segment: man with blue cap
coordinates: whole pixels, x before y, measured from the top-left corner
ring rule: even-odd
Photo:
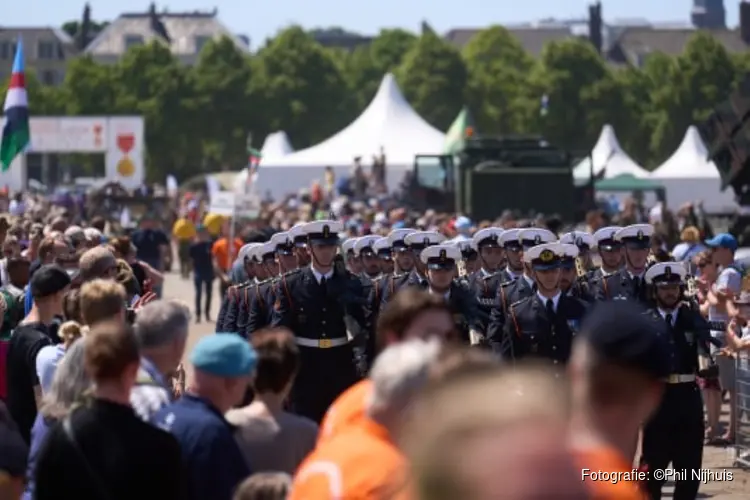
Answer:
[[[624,260],[624,267],[615,273],[596,279],[592,279],[589,283],[590,294],[596,300],[626,299],[639,301],[645,306],[649,306],[649,299],[644,278],[648,263],[651,246],[651,238],[654,233],[654,227],[649,224],[634,224],[622,228],[615,233],[614,239],[621,244]]]
[[[235,335],[220,333],[202,338],[191,352],[190,361],[194,369],[193,383],[188,391],[182,398],[167,406],[154,415],[152,423],[172,434],[179,442],[189,482],[187,486],[188,499],[231,499],[235,489],[251,473],[234,437],[234,430],[224,416],[227,411],[241,402],[253,377],[257,362],[257,355],[248,342]]]
[[[310,266],[282,276],[274,290],[275,297],[271,325],[287,327],[293,332],[300,351],[301,365],[290,398],[294,412],[319,422],[332,402],[359,379],[351,338],[367,335],[366,298],[360,279],[342,267],[335,266],[339,244],[339,234],[343,229],[343,223],[335,220],[319,220],[303,225],[311,258]]]
[[[524,261],[529,267],[535,286],[532,295],[510,305],[501,336],[494,329],[490,338],[492,349],[505,359],[514,361],[527,358],[551,360],[552,364],[560,367],[568,362],[570,356],[573,338],[579,329],[581,321],[586,311],[586,305],[578,299],[562,294],[560,287],[561,269],[561,260],[566,256],[566,249],[560,243],[550,243],[534,246],[524,252]]]

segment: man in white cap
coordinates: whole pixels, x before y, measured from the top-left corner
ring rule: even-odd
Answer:
[[[468,345],[470,341],[470,330],[475,329],[478,314],[475,297],[464,283],[454,278],[457,265],[462,257],[461,253],[456,244],[444,244],[426,247],[421,253],[420,258],[427,271],[427,283],[406,285],[425,289],[433,294],[442,295],[450,306],[453,313],[454,323],[461,339]]]
[[[670,364],[663,398],[656,412],[644,427],[642,446],[642,461],[650,471],[665,470],[670,463],[676,471],[687,471],[684,477],[675,476],[674,499],[693,499],[697,497],[700,481],[691,471],[700,471],[702,466],[704,431],[703,401],[697,383],[699,347],[709,353],[708,342],[721,343],[710,336],[709,326],[698,313],[682,300],[686,270],[681,262],[665,262],[652,265],[645,274],[644,278],[655,306],[650,312],[660,326],[654,334],[663,336],[667,341],[670,351]],[[667,477],[657,477],[651,474],[646,484],[650,498],[661,498],[661,489]]]
[[[247,339],[252,332],[248,330],[248,325],[251,303],[261,292],[261,284],[266,283],[274,277],[278,275],[279,269],[275,259],[276,244],[271,241],[254,246],[249,252],[247,256],[250,264],[254,270],[255,278],[243,286],[240,290],[240,297],[229,310],[225,322],[225,332],[236,332]]]
[[[405,286],[423,286],[426,282],[426,267],[420,259],[420,254],[425,248],[443,243],[446,239],[443,234],[433,231],[415,231],[405,236],[404,241],[409,251],[414,259],[414,267],[411,272],[396,276],[391,276],[381,287],[381,307],[391,299],[399,289]]]
[[[579,329],[581,321],[586,311],[586,304],[575,298],[562,294],[560,287],[561,261],[567,252],[560,243],[549,243],[532,247],[524,252],[524,261],[528,264],[535,285],[533,294],[509,306],[502,337],[492,336],[490,340],[493,350],[508,360],[518,360],[528,358],[538,358],[550,360],[552,364],[561,366],[566,364],[570,356],[573,338]]]
[[[501,284],[492,305],[487,332],[487,338],[501,338],[508,310],[510,305],[534,294],[535,289],[534,272],[529,262],[524,256],[526,251],[535,246],[554,242],[558,239],[555,234],[545,228],[527,228],[516,232],[517,240],[516,245],[508,241],[505,245],[509,260],[522,258],[523,273],[516,279]],[[505,239],[506,234],[502,234],[502,239]],[[486,305],[486,301],[481,300],[481,303]]]
[[[381,278],[394,273],[394,265],[393,254],[389,239],[388,237],[380,237],[375,242],[373,247],[379,260],[381,274]]]
[[[621,228],[620,226],[609,226],[598,229],[592,236],[593,243],[596,247],[601,263],[600,267],[595,268],[586,272],[585,276],[578,276],[573,286],[573,294],[588,301],[594,301],[591,284],[595,280],[600,280],[603,276],[607,276],[615,273],[621,269],[623,260],[622,242],[616,239],[617,234]]]
[[[346,267],[352,274],[359,275],[362,270],[361,260],[356,255],[354,248],[359,237],[347,238],[341,245],[341,249],[346,262]]]
[[[248,297],[248,313],[243,334],[248,338],[256,331],[270,325],[273,305],[275,300],[274,290],[282,275],[298,269],[297,260],[294,253],[295,247],[289,232],[275,233],[268,244],[275,254],[274,268],[278,267],[278,273],[274,272],[274,276],[256,284],[256,291]]]
[[[247,280],[235,283],[228,288],[226,293],[223,297],[216,323],[216,331],[232,331],[225,329],[228,312],[240,298],[241,289],[245,287],[255,279],[255,271],[254,267],[250,262],[249,255],[253,248],[262,243],[249,243],[242,246],[238,253],[238,261],[245,273]],[[210,321],[209,317],[206,321]]]
[[[470,244],[476,249],[478,269],[469,278],[468,282],[471,290],[479,299],[479,309],[483,314],[484,319],[479,321],[477,328],[478,333],[485,336],[491,311],[501,283],[510,280],[509,276],[501,270],[504,259],[504,252],[502,238],[504,232],[502,228],[490,227],[479,230],[474,235]]]
[[[295,335],[300,350],[301,366],[290,396],[293,409],[298,414],[319,422],[332,402],[344,391],[359,379],[353,349],[348,332],[352,332],[352,336],[366,335],[366,301],[361,280],[344,269],[335,267],[339,242],[338,234],[343,230],[342,222],[333,220],[320,220],[304,225],[311,261],[310,266],[283,275],[274,289],[274,301],[271,325],[289,328]]]
[[[358,238],[354,245],[354,254],[359,260],[361,264],[361,271],[358,275],[364,279],[370,281],[370,283],[381,275],[380,262],[375,249],[375,242],[381,238],[376,235],[368,235]]]
[[[591,294],[597,300],[625,299],[638,301],[647,306],[650,302],[645,285],[644,276],[648,265],[648,261],[651,245],[651,238],[655,229],[649,224],[635,224],[624,227],[617,232],[613,238],[623,245],[624,268],[608,276],[591,280],[590,285]]]

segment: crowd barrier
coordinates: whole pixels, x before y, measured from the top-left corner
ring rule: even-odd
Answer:
[[[738,357],[736,361],[736,406],[733,414],[735,421],[735,465],[739,467],[750,468],[750,354],[743,352]]]

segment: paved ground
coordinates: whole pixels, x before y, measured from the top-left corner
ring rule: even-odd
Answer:
[[[744,500],[750,498],[750,471],[743,470],[734,466],[735,453],[733,448],[705,447],[703,468],[715,471],[727,470],[733,472],[733,481],[709,482],[701,487],[699,498],[718,500]],[[185,301],[194,311],[194,294],[192,280],[183,280],[175,273],[167,275],[164,290],[165,297],[176,298]],[[205,321],[193,324],[186,352],[190,352],[193,344],[203,336],[214,332],[213,322],[209,323]],[[215,320],[219,307],[218,286],[214,294],[212,319]],[[189,363],[185,362],[185,366],[188,371],[188,379],[190,376],[190,370]],[[725,405],[723,419],[726,420],[727,409]],[[671,498],[671,494],[664,497]]]

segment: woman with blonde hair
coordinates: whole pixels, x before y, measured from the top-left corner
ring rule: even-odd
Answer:
[[[23,499],[28,500],[34,498],[34,471],[36,462],[40,449],[49,430],[54,424],[67,416],[76,406],[82,402],[91,385],[90,379],[85,371],[84,364],[85,341],[76,341],[85,331],[87,327],[82,327],[77,323],[69,321],[61,326],[60,331],[66,331],[71,343],[58,367],[48,391],[44,395],[41,407],[31,431],[31,441],[27,477],[29,479]]]
[[[51,386],[58,365],[63,358],[68,348],[78,339],[86,333],[87,327],[82,325],[76,321],[66,321],[58,328],[58,335],[62,341],[60,344],[45,346],[39,352],[36,359],[36,370],[42,392],[45,395]]]

